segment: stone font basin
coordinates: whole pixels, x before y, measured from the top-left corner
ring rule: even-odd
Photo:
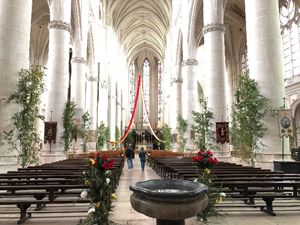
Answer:
[[[128,188],[133,192],[130,199],[132,207],[137,211],[146,215],[147,216],[157,219],[157,224],[184,224],[184,219],[195,216],[204,210],[207,206],[208,202],[208,198],[206,194],[208,190],[206,186],[201,183],[183,180],[163,179],[156,179],[138,182]]]

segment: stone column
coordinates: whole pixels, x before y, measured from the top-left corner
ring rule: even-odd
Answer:
[[[67,96],[69,83],[69,55],[70,41],[71,23],[70,25],[71,17],[71,0],[66,0],[62,1],[57,0],[48,1],[50,10],[49,36],[49,42],[48,71],[49,80],[48,89],[48,101],[46,113],[46,121],[57,121],[57,129],[56,144],[52,144],[51,148],[53,154],[55,152],[61,154],[63,151],[63,147],[60,143],[60,137],[63,131],[63,124],[62,120],[63,114],[67,100]],[[49,150],[50,148],[49,144],[46,144],[45,149]]]
[[[225,30],[224,25],[224,0],[204,0],[204,27],[202,31],[204,36],[205,50],[205,64],[206,68],[205,91],[205,97],[207,97],[208,108],[213,111],[214,117],[214,121],[223,121],[226,117],[226,109],[225,86],[225,55],[224,34]]]
[[[119,89],[119,85],[117,85],[116,92],[116,127],[118,128],[119,132],[119,137],[120,139],[121,131],[121,90]],[[114,141],[119,141],[117,140],[116,140]]]
[[[108,126],[110,131],[110,135],[109,140],[111,141],[115,141],[115,136],[116,118],[116,84],[112,77],[110,75],[109,80],[109,89],[108,108],[108,119],[109,123]],[[110,144],[109,148],[113,147]]]
[[[158,62],[156,58],[154,61],[153,59],[153,65],[150,64],[151,69],[150,70],[150,82],[149,80],[150,85],[149,104],[147,109],[149,114],[149,118],[151,123],[151,126],[155,129],[157,125],[158,111]]]
[[[186,149],[190,149],[191,150],[196,148],[194,144],[194,142],[191,138],[191,134],[193,121],[192,111],[198,111],[200,110],[198,98],[197,83],[197,79],[198,61],[194,58],[189,58],[185,60],[183,60],[182,71],[182,104],[183,102],[182,109],[182,117],[186,120],[188,125],[187,130],[186,136],[187,138]]]
[[[18,106],[13,104],[7,104],[6,102],[9,96],[15,91],[18,81],[18,73],[21,68],[28,68],[29,64],[30,29],[31,27],[32,0],[24,0],[20,1],[16,0],[1,0],[0,3],[0,58],[0,131],[11,129],[11,118],[14,112],[18,111]],[[9,156],[7,153],[8,145],[0,145],[0,171],[14,170],[17,166],[17,162],[15,157]]]
[[[280,33],[279,12],[278,0],[272,0],[264,1],[258,0],[253,0],[249,1],[245,1],[247,39],[248,53],[248,57],[250,73],[250,77],[256,80],[259,86],[262,95],[269,99],[269,103],[268,108],[273,109],[277,109],[283,105],[284,87],[283,61],[282,46],[282,41]],[[267,133],[262,141],[267,146],[263,149],[264,161],[271,161],[280,157],[281,145],[281,141],[279,137],[278,123],[277,119],[268,115],[264,121],[267,127]],[[269,167],[273,166],[271,162]]]
[[[196,148],[194,141],[191,137],[192,128],[193,120],[192,111],[198,111],[200,110],[198,98],[197,84],[198,80],[197,78],[198,68],[198,62],[196,58],[197,54],[197,49],[194,32],[195,34],[196,17],[195,10],[190,11],[190,9],[195,7],[195,1],[189,1],[189,2],[184,9],[184,13],[185,29],[183,33],[183,58],[181,71],[182,79],[182,115],[183,119],[187,120],[188,125],[186,135],[187,140],[186,145],[184,149],[191,150]]]
[[[84,112],[85,104],[85,83],[86,79],[87,59],[87,48],[88,26],[88,1],[81,1],[80,8],[81,6],[80,22],[76,28],[75,26],[75,32],[73,45],[72,66],[71,89],[71,99],[75,100],[76,106],[75,110],[76,114],[77,119],[81,120],[81,117]]]
[[[98,79],[96,75],[97,74],[94,63],[90,63],[92,64],[89,64],[89,74],[87,78],[87,110],[90,116],[89,138],[89,142],[88,147],[90,149],[95,149],[96,136],[97,120],[97,85]]]
[[[225,52],[224,35],[225,31],[224,22],[224,8],[225,0],[204,0],[203,13],[204,11],[204,26],[202,31],[204,36],[205,50],[205,64],[206,70],[205,77],[206,75],[205,84],[205,94],[204,94],[207,99],[207,103],[208,107],[213,113],[214,118],[212,122],[213,122],[213,128],[215,131],[215,122],[219,122],[226,121],[227,117],[226,112],[226,102],[225,79]],[[226,150],[229,152],[228,146],[227,144],[219,145],[220,150]]]

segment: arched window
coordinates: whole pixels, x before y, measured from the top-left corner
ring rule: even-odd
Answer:
[[[145,107],[149,114],[149,102],[150,98],[149,96],[150,86],[149,81],[150,83],[150,64],[148,60],[149,59],[145,59],[143,67],[143,83],[144,99]],[[148,125],[147,120],[146,110],[143,110],[143,126]]]
[[[136,91],[135,88],[135,76],[136,78],[135,70],[135,66],[133,61],[130,65],[129,70],[129,95],[130,117],[131,118],[133,112],[134,106],[135,97],[136,93],[134,92]]]
[[[163,111],[163,93],[162,89],[163,91],[162,76],[162,72],[163,70],[162,65],[160,61],[158,61],[158,122],[161,122],[162,121]]]

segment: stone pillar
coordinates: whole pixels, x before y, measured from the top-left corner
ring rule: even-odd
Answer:
[[[283,105],[284,89],[283,59],[282,48],[282,41],[280,33],[279,12],[278,0],[272,0],[264,1],[258,0],[253,0],[249,1],[245,1],[247,39],[248,53],[248,57],[250,73],[250,77],[256,80],[259,86],[261,94],[269,99],[269,103],[268,108],[273,109],[277,109]],[[281,141],[279,137],[278,123],[277,119],[268,115],[264,121],[267,127],[267,133],[262,141],[267,146],[263,149],[264,161],[272,162],[274,158],[279,160],[281,148]],[[269,167],[272,167],[271,163]]]
[[[81,7],[80,13],[81,23],[78,24],[78,27],[75,27],[75,32],[73,45],[72,64],[71,90],[71,99],[75,101],[76,107],[75,106],[76,115],[77,119],[81,120],[82,114],[84,113],[85,103],[85,83],[86,79],[87,59],[87,48],[88,26],[88,9],[89,11],[88,5],[89,5],[88,1],[81,1],[80,7]]]
[[[29,64],[30,29],[31,27],[32,0],[24,0],[20,1],[16,0],[1,0],[0,3],[0,48],[0,132],[11,129],[11,118],[14,112],[18,111],[18,106],[11,104],[7,104],[6,102],[9,96],[15,91],[18,81],[18,72],[23,68],[28,68]],[[15,157],[9,156],[7,153],[8,145],[0,145],[0,171],[14,170],[17,166],[17,162]]]
[[[184,25],[185,29],[183,33],[183,56],[181,72],[182,78],[182,115],[183,119],[187,120],[187,126],[188,124],[186,135],[187,140],[186,144],[185,149],[190,150],[195,149],[196,147],[192,138],[192,128],[193,120],[192,111],[198,111],[200,110],[198,98],[197,84],[198,80],[197,78],[198,68],[198,62],[196,58],[197,54],[197,48],[195,38],[195,27],[196,23],[195,4],[196,1],[188,1],[184,8],[184,19],[185,23]],[[190,10],[190,9],[192,9],[192,14]]]
[[[61,154],[63,151],[63,147],[60,143],[60,137],[63,131],[63,124],[62,120],[63,114],[67,100],[69,81],[69,55],[70,41],[71,23],[70,25],[71,17],[71,0],[59,1],[61,0],[48,1],[50,10],[49,36],[49,42],[48,71],[49,80],[48,89],[48,103],[46,113],[46,121],[57,121],[57,127],[56,144],[51,144],[51,152]],[[49,143],[45,147],[46,151],[50,149]]]
[[[183,60],[182,71],[182,104],[183,102],[182,109],[182,117],[186,120],[188,125],[187,130],[186,136],[187,138],[186,149],[191,150],[196,148],[194,144],[194,140],[191,139],[191,135],[193,120],[192,111],[198,111],[200,110],[198,98],[197,83],[197,79],[198,61],[194,58],[188,58],[190,59]]]
[[[226,121],[227,117],[226,112],[226,102],[225,79],[225,52],[224,35],[225,31],[224,22],[224,8],[225,0],[204,0],[203,13],[204,11],[204,26],[202,31],[204,36],[205,52],[205,64],[206,70],[205,77],[206,75],[205,84],[205,96],[207,99],[207,103],[208,107],[213,113],[214,118],[212,122],[213,122],[213,128],[215,131],[215,122],[219,122]],[[220,150],[227,150],[229,153],[228,144],[220,144],[219,146]]]
[[[116,84],[112,77],[109,77],[109,89],[108,108],[108,119],[109,123],[108,125],[110,132],[109,142],[110,141],[115,141],[115,136],[116,118],[116,88]],[[113,147],[110,144],[109,148]]]
[[[94,67],[95,65],[94,64],[90,64],[89,76],[87,78],[87,110],[90,116],[89,138],[88,149],[90,150],[94,150],[96,146],[96,139],[97,119],[97,85],[98,79],[96,76],[96,72]]]
[[[116,93],[116,127],[118,128],[119,132],[119,137],[117,138],[120,138],[121,132],[121,91],[118,87],[120,86],[118,85],[117,84]],[[117,141],[119,140],[114,140]]]
[[[150,64],[150,82],[149,80],[150,86],[149,103],[147,110],[148,110],[150,122],[152,127],[155,129],[157,125],[158,111],[158,62],[156,58],[154,61],[153,59],[153,65]]]
[[[203,31],[205,47],[205,64],[206,68],[205,91],[205,97],[207,97],[208,108],[213,112],[215,122],[224,120],[226,117],[226,109],[225,86],[225,55],[224,34],[225,30],[224,25],[224,0],[204,0],[204,26]]]

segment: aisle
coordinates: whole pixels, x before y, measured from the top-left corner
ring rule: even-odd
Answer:
[[[146,165],[144,171],[141,171],[140,163],[139,159],[136,154],[135,160],[134,158],[133,163],[133,169],[127,169],[127,163],[125,162],[123,170],[123,174],[121,175],[119,185],[116,192],[117,200],[113,203],[114,207],[110,219],[114,222],[118,224],[134,225],[155,225],[155,219],[153,219],[135,211],[130,204],[130,196],[132,192],[129,189],[130,184],[133,184],[139,181],[147,180],[152,179],[159,179],[159,176],[150,168]]]

